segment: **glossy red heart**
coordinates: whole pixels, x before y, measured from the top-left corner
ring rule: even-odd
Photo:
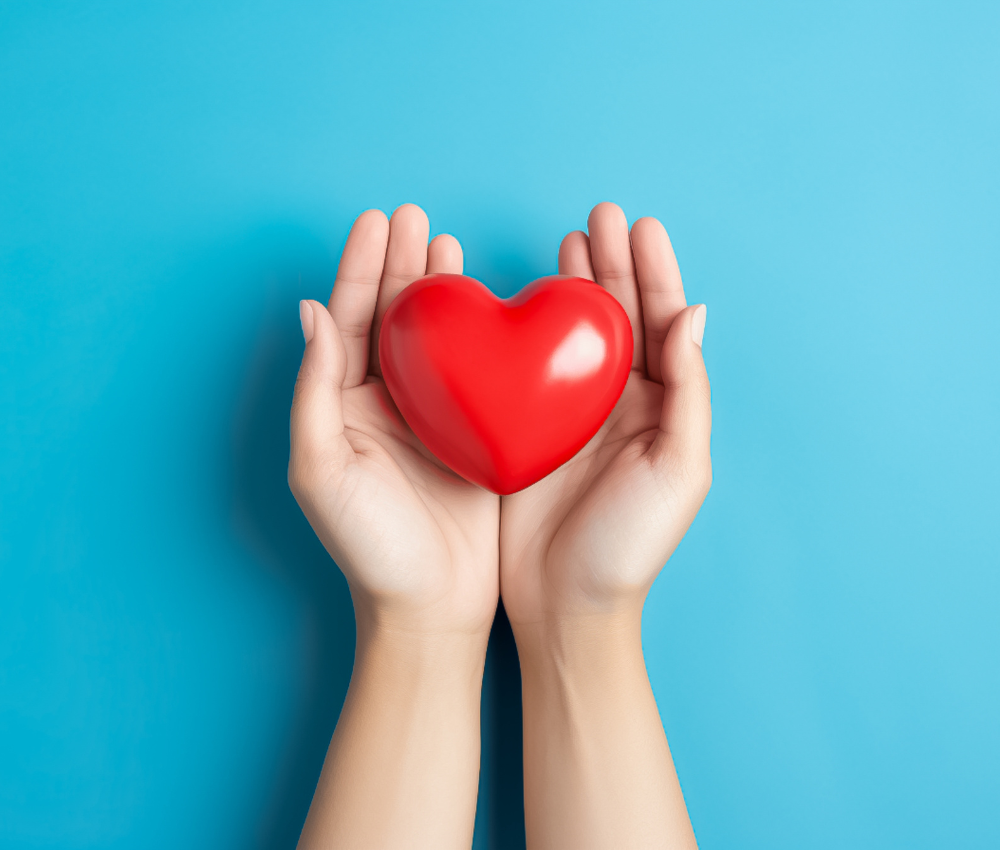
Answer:
[[[495,297],[482,283],[463,275],[430,275],[408,286],[391,304],[382,323],[379,341],[380,364],[386,386],[408,425],[434,455],[462,477],[500,494],[509,494],[536,482],[576,454],[604,423],[624,388],[631,366],[633,339],[629,319],[614,297],[593,281],[561,276],[540,278],[506,301]]]

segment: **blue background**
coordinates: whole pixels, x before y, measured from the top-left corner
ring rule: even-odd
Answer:
[[[285,484],[287,409],[301,347],[297,299],[327,297],[350,221],[364,208],[415,201],[465,245],[467,271],[507,294],[554,268],[558,240],[603,199],[663,220],[672,234],[691,300],[709,303],[705,351],[713,381],[715,484],[702,513],[651,594],[643,627],[648,665],[702,848],[994,848],[1000,845],[1000,665],[998,235],[1000,231],[1000,7],[991,3],[424,4],[204,3],[4,3],[0,12],[0,839],[2,848],[276,848],[293,846],[350,676],[354,623],[345,585],[299,514]],[[517,665],[508,628],[496,625],[484,690],[484,757],[476,847],[523,847]]]

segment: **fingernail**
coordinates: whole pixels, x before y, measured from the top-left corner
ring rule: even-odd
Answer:
[[[314,318],[313,309],[307,300],[300,300],[300,318],[304,339],[307,344],[313,336],[314,328]]]
[[[691,329],[692,341],[701,348],[702,345],[707,315],[707,306],[703,304],[697,307],[692,318]]]

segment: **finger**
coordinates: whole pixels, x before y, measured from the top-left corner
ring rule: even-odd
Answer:
[[[426,273],[431,274],[461,274],[463,270],[463,254],[460,244],[457,239],[449,234],[440,234],[431,241],[428,247]]]
[[[658,460],[678,468],[710,476],[711,393],[701,347],[705,324],[706,305],[694,305],[679,312],[671,324],[661,352],[661,366],[664,388],[664,397],[660,423],[660,432],[654,441],[652,449]]]
[[[645,342],[647,373],[653,381],[663,381],[660,362],[663,343],[673,320],[686,305],[685,295],[677,262],[667,233],[662,224],[654,218],[646,217],[634,222],[631,233],[631,243],[641,303]]]
[[[339,331],[326,307],[315,301],[302,301],[299,306],[306,346],[296,383],[292,406],[290,427],[291,447],[289,470],[290,485],[297,498],[311,490],[310,484],[329,472],[331,463],[336,467],[347,463],[353,455],[344,433],[342,390],[347,364],[346,352]]]
[[[632,368],[645,370],[645,352],[640,302],[626,218],[623,212],[617,205],[610,203],[600,203],[592,211],[588,221],[591,255],[596,280],[616,298],[625,310],[632,326],[634,342]]]
[[[404,204],[395,210],[389,222],[388,244],[372,329],[369,373],[381,375],[378,362],[378,336],[383,316],[394,298],[410,283],[426,273],[428,245],[429,223],[426,215],[420,207],[412,204]]]
[[[581,231],[575,231],[568,234],[561,243],[558,256],[558,268],[560,274],[584,278],[590,280],[596,280],[591,260],[590,243],[588,236]]]
[[[346,352],[347,366],[344,387],[351,388],[361,383],[367,374],[371,329],[385,257],[390,224],[381,210],[367,210],[356,219],[349,234],[342,254],[328,310],[341,334]]]

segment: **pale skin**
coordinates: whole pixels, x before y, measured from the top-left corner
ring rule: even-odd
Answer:
[[[308,520],[348,579],[356,611],[358,638],[354,674],[300,840],[299,848],[467,848],[471,845],[478,783],[480,690],[488,636],[500,592],[516,637],[523,680],[525,817],[528,848],[695,848],[695,840],[643,660],[639,625],[647,591],[694,518],[710,486],[710,392],[701,352],[706,308],[687,305],[670,240],[656,219],[639,219],[629,231],[621,209],[602,203],[591,212],[587,231],[568,234],[559,250],[559,272],[596,280],[619,300],[631,320],[635,342],[632,371],[621,399],[600,431],[577,456],[534,486],[503,499],[462,480],[435,459],[402,421],[381,381],[376,344],[384,311],[403,287],[427,273],[463,271],[459,242],[445,234],[428,243],[428,218],[413,204],[398,208],[389,222],[379,210],[359,216],[345,246],[330,303],[302,302],[306,347],[292,409],[289,483]]]

